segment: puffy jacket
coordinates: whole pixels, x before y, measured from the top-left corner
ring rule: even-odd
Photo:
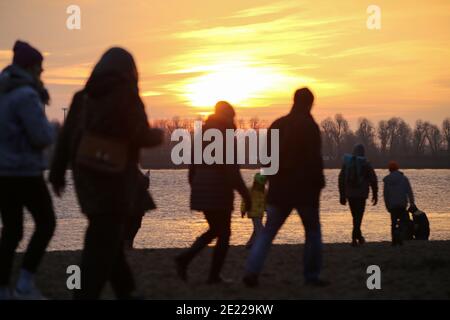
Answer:
[[[398,171],[393,171],[387,176],[383,179],[384,185],[384,199],[387,210],[391,210],[397,208],[406,208],[408,204],[408,200],[410,205],[414,204],[415,201],[411,186],[408,179],[402,172]]]
[[[18,66],[12,65],[4,69],[0,76],[0,176],[36,176],[42,174],[42,171],[48,167],[43,152],[46,147],[53,143],[56,136],[56,129],[48,121],[45,115],[44,108],[34,80],[30,75]]]

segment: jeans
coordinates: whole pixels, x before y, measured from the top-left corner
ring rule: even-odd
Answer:
[[[262,231],[263,227],[262,218],[256,217],[254,217],[250,219],[252,219],[253,227],[253,231],[250,238],[247,243],[246,245],[247,247],[251,247],[259,234]]]
[[[82,254],[81,269],[81,289],[74,292],[74,298],[80,300],[91,300],[99,298],[105,284],[109,281],[118,299],[128,299],[135,288],[135,284],[132,272],[126,259],[123,246],[123,238],[124,218],[117,214],[107,213],[88,216],[89,224],[86,231],[84,247]]]
[[[191,247],[179,256],[180,260],[185,264],[189,264],[192,259],[214,239],[218,238],[214,249],[212,262],[209,277],[210,280],[218,279],[228,251],[231,232],[231,211],[205,211],[204,214],[209,226],[209,229],[199,237],[196,240]]]
[[[321,268],[322,252],[322,248],[321,231],[318,206],[299,206],[295,208],[301,217],[305,231],[304,261],[304,274],[305,280],[318,280]],[[267,219],[266,224],[253,245],[246,265],[246,272],[249,274],[258,274],[262,272],[263,265],[274,238],[292,211],[293,207],[281,208],[273,206],[268,206],[267,211]]]
[[[353,225],[352,240],[358,240],[362,239],[362,237],[361,226],[365,209],[366,202],[366,198],[349,198],[348,200],[353,220]]]
[[[46,183],[42,175],[34,177],[0,177],[0,209],[3,227],[2,230],[0,244],[0,286],[8,286],[10,281],[11,272],[16,249],[23,236],[23,228],[24,208],[28,209],[32,216],[35,224],[35,229],[24,256],[22,264],[22,268],[32,273],[36,273],[38,267],[45,253],[48,244],[53,236],[56,225],[56,220],[52,202]]]

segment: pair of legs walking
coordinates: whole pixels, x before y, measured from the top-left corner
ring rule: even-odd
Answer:
[[[4,288],[9,287],[15,252],[23,236],[23,230],[24,208],[28,210],[32,216],[35,224],[35,230],[29,243],[23,259],[22,268],[23,272],[29,275],[26,277],[31,281],[45,253],[48,244],[54,233],[56,222],[52,201],[46,184],[43,176],[36,176],[34,177],[0,177],[0,209],[3,227],[2,230],[0,244],[0,287]],[[35,283],[26,283],[20,287],[20,277],[17,290],[26,291],[33,288],[26,288],[28,284],[31,286]]]
[[[356,246],[358,243],[362,245],[365,241],[364,237],[362,236],[361,227],[362,222],[366,204],[366,198],[349,198],[348,201],[352,216],[353,222],[352,241],[352,245]]]
[[[76,299],[89,300],[98,299],[107,281],[109,281],[118,299],[126,299],[130,298],[132,293],[135,289],[135,284],[131,269],[126,259],[123,243],[124,221],[126,218],[119,214],[107,213],[88,216],[89,224],[86,232],[81,264],[81,289],[75,291],[74,298]]]
[[[178,275],[184,280],[187,280],[187,268],[192,259],[214,239],[218,238],[214,249],[210,271],[208,279],[208,283],[216,283],[222,281],[220,274],[228,251],[231,232],[231,211],[226,211],[214,210],[212,211],[205,211],[204,215],[209,225],[209,229],[199,237],[195,241],[190,248],[181,254],[176,258]]]
[[[246,275],[244,280],[249,286],[257,285],[257,277],[261,272],[273,240],[278,232],[290,214],[294,207],[289,207],[281,208],[273,206],[268,206],[267,211],[267,221],[261,233],[257,238],[251,250],[246,266]],[[299,206],[295,207],[302,220],[305,231],[304,266],[304,277],[306,282],[314,283],[319,281],[319,276],[321,268],[322,252],[322,248],[321,231],[319,215],[319,207],[311,205],[309,206]]]

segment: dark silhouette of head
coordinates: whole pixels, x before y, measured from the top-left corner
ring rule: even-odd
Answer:
[[[36,49],[27,43],[19,40],[17,40],[14,45],[13,50],[13,64],[20,67],[32,75],[35,79],[39,80],[43,69],[42,70],[43,55]]]
[[[102,56],[99,61],[94,68],[91,76],[95,76],[108,74],[109,75],[114,74],[119,75],[125,79],[137,82],[138,80],[138,74],[136,65],[133,56],[126,50],[122,48],[118,47],[114,47],[107,50]]]
[[[113,84],[118,84],[118,83],[131,85],[137,89],[138,81],[138,74],[136,65],[133,57],[127,50],[117,47],[113,47],[106,51],[95,66],[86,84],[86,88],[89,93],[94,96],[103,94],[115,89]]]
[[[224,119],[234,119],[235,115],[235,112],[233,107],[228,102],[224,101],[218,101],[215,106],[215,110],[214,114],[219,118]]]
[[[312,106],[314,101],[314,97],[313,93],[307,88],[306,87],[299,89],[295,92],[294,97],[294,102],[292,110],[293,113],[309,114],[312,108]]]
[[[354,147],[353,151],[353,155],[355,156],[364,157],[365,155],[365,148],[363,144],[356,144]]]
[[[218,121],[226,125],[227,128],[235,128],[234,120],[235,114],[234,108],[228,102],[224,101],[220,101],[216,103],[215,107],[214,112],[208,119]]]
[[[388,168],[390,172],[398,171],[399,169],[399,164],[395,161],[390,161],[388,165]]]

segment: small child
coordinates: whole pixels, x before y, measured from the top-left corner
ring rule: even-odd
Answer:
[[[262,231],[263,225],[262,221],[265,209],[265,198],[266,196],[265,191],[265,186],[267,181],[267,177],[257,172],[254,177],[252,187],[250,191],[252,202],[252,207],[249,212],[245,212],[244,202],[242,202],[241,209],[241,213],[243,218],[247,213],[247,217],[252,219],[253,225],[253,231],[251,236],[246,245],[246,249],[250,249],[259,233]]]
[[[413,219],[414,231],[413,230],[415,240],[429,240],[430,231],[429,222],[427,216],[424,212],[420,210],[414,205],[415,206],[411,206],[408,210],[412,215]]]

